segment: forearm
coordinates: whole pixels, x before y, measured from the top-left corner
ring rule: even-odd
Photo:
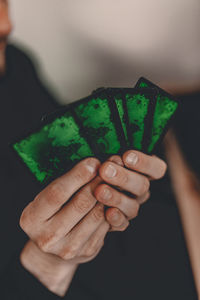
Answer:
[[[72,264],[65,261],[54,255],[50,254],[44,253],[30,240],[25,246],[21,254],[20,259],[22,266],[32,274],[46,287],[52,292],[60,296],[64,296],[66,294],[75,273],[78,265]]]
[[[167,144],[166,151],[168,162],[173,188],[176,198],[177,205],[179,210],[182,223],[187,246],[189,254],[193,272],[197,291],[200,298],[200,237],[199,233],[200,223],[200,198],[199,183],[192,172],[190,170],[185,161],[177,143],[171,135],[171,141]]]

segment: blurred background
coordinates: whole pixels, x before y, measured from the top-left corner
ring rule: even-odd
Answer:
[[[14,29],[11,40],[27,50],[35,59],[40,76],[54,94],[63,104],[88,95],[93,90],[102,86],[133,86],[137,80],[139,76],[144,76],[168,89],[183,92],[188,89],[194,89],[200,87],[200,0],[194,0],[83,0],[64,0],[60,1],[52,0],[10,0],[11,13],[14,24]]]

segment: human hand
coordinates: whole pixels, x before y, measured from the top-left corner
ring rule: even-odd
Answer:
[[[101,180],[99,177],[96,177],[100,162],[94,158],[90,158],[82,161],[76,165],[73,169],[54,181],[41,192],[35,198],[24,210],[20,219],[20,225],[21,227],[42,252],[53,254],[70,263],[77,264],[91,260],[96,255],[103,243],[103,239],[110,226],[104,218],[104,206],[96,200],[93,194],[93,190]],[[82,251],[85,244],[87,244],[84,252]],[[77,255],[81,250],[82,256]]]
[[[111,217],[117,208],[109,208],[106,213],[107,221],[104,215],[104,205],[101,203],[97,203],[94,192],[98,185],[102,183],[102,178],[96,175],[100,164],[98,160],[91,158],[82,161],[78,164],[70,171],[53,182],[40,193],[24,210],[20,219],[20,224],[22,228],[29,236],[32,241],[29,241],[21,253],[21,263],[42,282],[48,288],[59,295],[63,295],[68,287],[76,268],[78,264],[92,260],[100,251],[104,243],[104,239],[110,227],[113,230],[123,230],[127,227],[121,223],[116,226],[116,221]],[[110,158],[111,162],[123,166],[121,158],[116,156]],[[118,224],[120,219],[125,219],[123,210],[118,209]],[[135,205],[134,209],[134,215],[137,215],[138,205]],[[144,201],[145,197],[139,199]]]
[[[24,210],[20,219],[20,225],[30,238],[21,253],[20,258],[21,264],[50,290],[55,293],[61,296],[65,294],[67,290],[79,263],[89,261],[97,255],[103,245],[104,238],[110,226],[105,219],[103,205],[96,200],[92,193],[93,189],[101,179],[96,177],[100,162],[94,158],[90,158],[82,161],[71,170],[50,184],[40,193],[35,198]]]
[[[100,166],[99,171],[100,176],[105,183],[98,185],[94,192],[96,199],[100,202],[110,207],[105,213],[107,221],[113,226],[110,231],[126,229],[129,224],[129,221],[137,216],[140,204],[144,203],[149,198],[150,194],[149,189],[151,180],[159,179],[164,176],[167,166],[165,162],[156,156],[151,156],[135,150],[129,150],[123,154],[122,159],[118,156],[114,156],[111,160],[112,162],[107,161]],[[122,190],[129,192],[129,197]],[[114,187],[118,187],[117,191]]]
[[[78,265],[91,260],[98,254],[104,243],[104,239],[110,227],[109,223],[105,220],[104,209],[104,205],[98,202],[93,194],[95,187],[103,180],[96,174],[100,164],[97,159],[91,158],[82,161],[78,164],[70,171],[50,184],[39,194],[35,198],[24,210],[20,219],[20,225],[30,238],[21,253],[20,258],[21,264],[50,290],[59,295],[64,295],[68,288]]]

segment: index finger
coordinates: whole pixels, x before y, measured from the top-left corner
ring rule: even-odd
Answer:
[[[38,194],[32,202],[27,206],[26,211],[28,210],[28,214],[34,216],[34,221],[40,220],[40,222],[49,219],[53,215],[63,206],[65,202],[67,202],[74,193],[90,181],[96,176],[98,168],[100,163],[97,159],[93,158],[88,158],[81,161],[73,168],[68,172],[54,181],[50,184],[42,191]]]
[[[135,150],[130,150],[124,153],[122,158],[124,163],[126,167],[135,171],[137,171],[145,175],[147,175],[152,179],[159,179],[163,177],[166,171],[167,167],[166,163],[162,160],[156,156],[151,156]]]

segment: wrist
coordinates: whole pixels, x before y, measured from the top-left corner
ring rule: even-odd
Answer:
[[[27,270],[34,276],[46,287],[52,292],[60,296],[64,296],[68,289],[78,266],[78,264],[74,264],[67,262],[56,256],[52,254],[42,252],[33,242],[29,240],[22,251],[20,257],[20,261],[23,267]]]

